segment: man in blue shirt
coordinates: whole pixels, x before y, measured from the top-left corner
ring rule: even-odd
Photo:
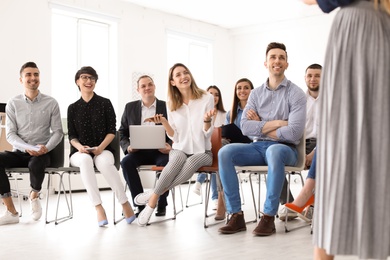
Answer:
[[[262,165],[268,166],[266,199],[264,205],[264,214],[261,219],[253,234],[261,236],[267,236],[275,233],[274,219],[279,206],[279,200],[285,176],[284,169],[286,165],[294,166],[297,162],[298,154],[296,147],[304,133],[306,112],[306,94],[301,89],[285,77],[284,72],[288,67],[286,47],[281,43],[272,42],[267,46],[265,66],[269,72],[269,77],[265,83],[251,92],[241,120],[241,129],[243,134],[255,138],[252,144],[230,144],[223,147],[219,152],[219,172],[224,192],[227,210],[232,216],[227,224],[218,231],[224,234],[230,234],[246,230],[244,215],[241,209],[241,203],[238,180],[236,175],[235,166]]]

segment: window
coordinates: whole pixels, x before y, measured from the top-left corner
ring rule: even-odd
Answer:
[[[75,82],[75,73],[83,66],[91,66],[97,71],[99,78],[96,85],[95,91],[97,94],[110,99],[116,111],[118,106],[117,69],[117,31],[117,22],[110,18],[97,14],[86,13],[76,9],[54,5],[52,8],[52,95],[59,103],[62,117],[67,117],[67,109],[69,105],[77,100],[81,96]]]
[[[212,42],[209,40],[188,35],[171,31],[167,31],[167,36],[167,71],[176,63],[182,63],[189,68],[198,86],[203,89],[207,89],[207,87],[213,84],[213,70],[212,47]]]

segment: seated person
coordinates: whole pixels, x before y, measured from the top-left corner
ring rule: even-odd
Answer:
[[[131,148],[131,139],[129,131],[129,125],[154,124],[150,122],[144,122],[146,118],[159,114],[167,117],[166,105],[165,101],[159,100],[155,97],[155,90],[156,88],[153,80],[150,76],[144,75],[137,80],[137,91],[141,96],[141,100],[134,101],[127,103],[123,113],[119,130],[120,136],[120,144],[123,151],[126,156],[122,159],[121,164],[123,175],[130,190],[133,200],[134,207],[138,207],[136,214],[137,215],[144,209],[145,205],[138,205],[134,202],[134,198],[139,194],[144,192],[139,173],[137,168],[141,165],[151,165],[164,166],[167,164],[171,147],[171,140],[167,137],[166,149],[154,149],[136,150]],[[168,191],[159,198],[156,216],[165,216],[166,211]]]
[[[305,80],[307,87],[306,96],[307,98],[306,115],[305,136],[306,140],[306,153],[305,168],[309,170],[310,166],[312,157],[312,151],[316,145],[317,130],[318,126],[317,117],[317,111],[319,90],[319,86],[321,79],[322,66],[318,64],[312,64],[307,67],[305,74]],[[288,202],[292,202],[294,198],[290,190],[288,195],[289,201],[287,201],[287,187],[288,183],[286,178],[283,185],[282,192],[280,198],[280,204],[283,205]],[[280,220],[284,221],[287,214],[289,220],[296,218],[298,216],[295,212],[287,211],[285,207],[282,206],[278,213]]]
[[[218,156],[219,160],[219,172],[225,196],[227,211],[232,215],[227,224],[218,231],[224,234],[231,234],[246,230],[244,215],[241,209],[241,201],[238,180],[236,174],[235,166],[268,165],[266,199],[264,205],[264,212],[258,225],[252,233],[259,236],[268,236],[276,232],[274,220],[278,210],[281,191],[285,177],[285,165],[295,166],[298,160],[298,152],[296,147],[299,143],[304,133],[306,112],[306,98],[303,90],[285,77],[284,72],[288,67],[286,47],[281,43],[272,42],[267,47],[265,65],[269,73],[267,81],[259,87],[252,90],[241,118],[241,129],[244,135],[253,136],[253,142],[248,144],[235,143],[226,145],[220,149]]]
[[[119,148],[110,145],[116,134],[116,117],[115,112],[110,100],[96,94],[94,90],[98,79],[98,75],[92,67],[86,66],[77,71],[75,78],[75,82],[78,87],[82,97],[68,107],[68,131],[71,148],[69,161],[72,166],[79,167],[82,181],[92,204],[96,208],[98,224],[101,228],[109,223],[103,206],[96,179],[94,166],[101,173],[115,194],[119,203],[122,205],[123,214],[128,224],[130,224],[136,219],[125,192],[116,167],[115,166],[114,150]]]
[[[197,170],[203,166],[208,166],[212,164],[213,157],[211,151],[211,137],[213,129],[212,123],[212,117],[215,116],[214,101],[212,96],[197,86],[189,69],[183,64],[177,62],[169,71],[168,98],[167,102],[169,121],[162,114],[156,114],[152,120],[156,123],[161,123],[164,127],[168,136],[173,140],[172,149],[169,154],[169,161],[162,171],[154,189],[138,195],[134,200],[138,205],[146,205],[145,209],[141,212],[137,220],[140,226],[146,226],[155,208],[159,197],[168,190],[190,179]]]
[[[254,89],[253,84],[249,79],[245,78],[241,78],[235,83],[234,92],[234,97],[232,105],[231,110],[226,113],[225,125],[233,124],[238,127],[239,131],[241,131],[241,119],[243,111],[247,103],[250,92]],[[217,210],[214,220],[222,220],[226,218],[226,211],[223,193],[222,185],[218,182],[217,186],[218,190],[218,197]],[[222,144],[225,145],[235,141],[226,137],[222,139]],[[221,178],[217,178],[218,181]],[[240,133],[242,137],[242,133]]]
[[[63,135],[59,105],[55,99],[42,93],[38,89],[40,85],[40,72],[37,66],[34,62],[27,62],[20,68],[20,82],[24,88],[24,93],[16,96],[8,101],[6,108],[6,126],[7,140],[13,147],[13,151],[5,151],[0,153],[0,195],[7,210],[0,217],[0,225],[13,224],[19,223],[19,215],[13,203],[9,179],[4,168],[15,167],[29,167],[30,176],[30,181],[31,191],[29,195],[31,214],[32,219],[36,221],[39,220],[42,214],[42,208],[39,199],[39,195],[45,175],[45,168],[50,165],[50,157],[49,152],[56,147],[61,140]],[[38,150],[32,150],[23,148],[24,145],[32,145],[37,146]]]
[[[308,173],[307,178],[303,187],[299,194],[292,203],[286,203],[285,206],[288,209],[299,214],[297,215],[306,221],[310,222],[311,218],[306,215],[310,211],[306,210],[306,214],[302,214],[305,209],[309,206],[311,206],[314,202],[314,190],[315,186],[316,166],[316,150],[314,149],[311,153],[313,156],[312,162]]]
[[[222,96],[220,89],[217,86],[214,85],[207,87],[207,91],[214,96],[214,104],[216,112],[216,114],[212,119],[212,125],[215,127],[221,127],[223,124],[225,120],[226,114],[226,112],[223,105]],[[212,174],[211,177],[211,198],[214,203],[213,204],[213,209],[217,209],[218,200],[218,196],[217,181],[216,174]],[[193,191],[195,193],[200,196],[200,191],[202,183],[204,182],[206,178],[206,174],[204,173],[199,173]]]

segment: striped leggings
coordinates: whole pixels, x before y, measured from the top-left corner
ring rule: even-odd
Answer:
[[[167,164],[164,168],[156,184],[154,191],[155,194],[162,195],[166,191],[190,179],[195,172],[202,166],[210,166],[212,163],[212,153],[208,149],[205,153],[201,153],[190,155],[188,155],[183,152],[179,150],[171,150],[169,154],[169,160]]]

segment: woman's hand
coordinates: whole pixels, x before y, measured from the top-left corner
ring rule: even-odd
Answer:
[[[77,148],[78,147],[76,147],[80,153],[91,153],[97,148],[88,146],[82,146],[81,144],[81,146]]]
[[[165,144],[165,148],[159,149],[158,151],[164,154],[169,154],[170,150],[171,150],[171,146],[167,143]]]
[[[148,122],[154,122],[156,124],[163,124],[168,122],[166,118],[162,115],[164,114],[156,114],[155,116],[148,118],[143,121]]]
[[[211,110],[206,112],[204,115],[204,122],[207,123],[205,122],[210,122],[211,124],[212,117],[216,115],[217,114],[217,110],[214,108],[215,109],[211,109]]]
[[[92,153],[96,156],[101,154],[102,153],[104,149],[100,148],[100,146],[95,146],[97,147],[93,147],[94,149],[90,152]]]
[[[317,4],[317,0],[302,0],[305,4],[310,5],[312,5]]]

